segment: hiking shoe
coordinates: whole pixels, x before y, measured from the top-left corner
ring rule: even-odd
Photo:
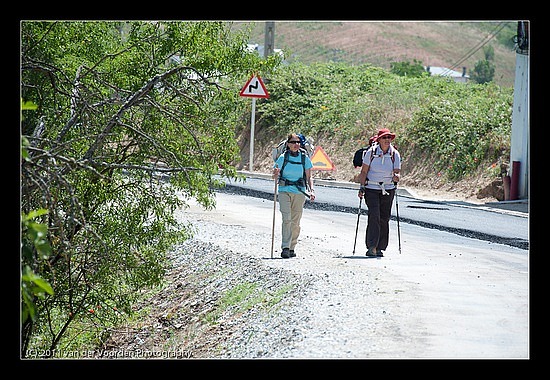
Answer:
[[[295,251],[293,250],[289,250],[289,257],[296,257]]]
[[[377,257],[377,254],[372,250],[374,249],[369,248],[366,253],[366,256],[369,257]]]
[[[282,252],[281,253],[281,257],[284,258],[289,258],[290,256],[290,252],[288,248],[283,248]]]
[[[377,257],[384,257],[383,251],[379,250],[376,254]]]

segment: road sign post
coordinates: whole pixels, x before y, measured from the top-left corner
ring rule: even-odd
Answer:
[[[240,96],[245,97],[251,97],[252,99],[251,121],[250,142],[249,165],[249,171],[253,173],[253,164],[254,142],[255,114],[256,98],[269,98],[269,95],[265,86],[260,76],[253,75],[247,82],[243,87],[240,92]]]
[[[251,117],[250,139],[249,160],[249,171],[252,172],[254,171],[253,166],[254,140],[255,122],[255,112],[256,98],[254,97],[252,98]]]

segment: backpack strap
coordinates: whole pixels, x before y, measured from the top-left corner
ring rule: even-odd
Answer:
[[[284,154],[284,159],[283,164],[279,173],[279,181],[284,181],[284,186],[292,185],[294,186],[307,197],[310,198],[310,195],[303,191],[300,186],[308,187],[306,174],[305,169],[305,157],[306,153],[303,149],[299,149],[299,153],[301,156],[301,163],[303,171],[303,175],[301,179],[295,182],[288,180],[283,177],[283,169],[289,161],[292,164],[301,164],[296,162],[290,161],[288,157],[289,155],[289,150],[286,150]]]
[[[284,160],[279,174],[281,178],[282,176],[283,170],[287,163],[289,162],[292,164],[299,164],[296,162],[290,161],[288,157],[289,157],[289,150],[284,151]],[[300,148],[300,150],[298,151],[301,156],[301,164],[303,168],[303,176],[304,180],[306,179],[305,168],[305,157],[306,153],[304,149]]]
[[[378,145],[374,145],[369,149],[371,152],[369,167],[369,171],[370,170],[370,166],[375,156],[376,151],[378,147]],[[395,167],[395,152],[393,146],[390,146],[390,155],[392,162],[392,166],[393,168],[392,171]],[[366,181],[368,182],[368,173],[367,171]]]
[[[284,153],[284,158],[282,166],[280,171],[279,176],[281,179],[283,176],[283,170],[289,161],[290,163],[289,156],[290,152],[287,148]],[[295,163],[293,162],[291,162],[291,163]]]
[[[307,189],[307,180],[305,166],[305,152],[300,152],[301,154],[301,162],[303,170],[303,179],[306,187]]]
[[[373,159],[374,159],[376,151],[378,147],[378,145],[375,145],[370,148],[371,152],[371,156],[370,160],[371,164]],[[395,151],[393,147],[394,146],[390,146],[390,155],[393,165],[395,162]],[[370,167],[370,164],[369,165]]]

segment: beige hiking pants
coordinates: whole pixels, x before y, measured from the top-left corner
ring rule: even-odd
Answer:
[[[300,232],[300,221],[302,216],[304,203],[305,203],[305,195],[300,193],[280,192],[278,198],[280,211],[282,215],[282,238],[281,249],[288,248],[294,251]]]

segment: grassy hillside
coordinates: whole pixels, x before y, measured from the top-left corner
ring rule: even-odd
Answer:
[[[425,66],[443,66],[461,72],[465,66],[469,75],[477,61],[485,59],[483,46],[492,46],[494,50],[495,77],[493,81],[500,86],[512,87],[514,83],[515,67],[515,53],[513,39],[516,33],[517,19],[503,21],[469,21],[465,22],[451,21],[310,21],[275,21],[275,48],[283,49],[289,62],[301,62],[307,64],[317,62],[343,62],[353,64],[369,64],[389,69],[392,62],[398,62],[418,60]],[[240,28],[247,24],[252,26],[250,43],[265,44],[265,22],[252,22],[250,23],[235,23],[235,27]]]

